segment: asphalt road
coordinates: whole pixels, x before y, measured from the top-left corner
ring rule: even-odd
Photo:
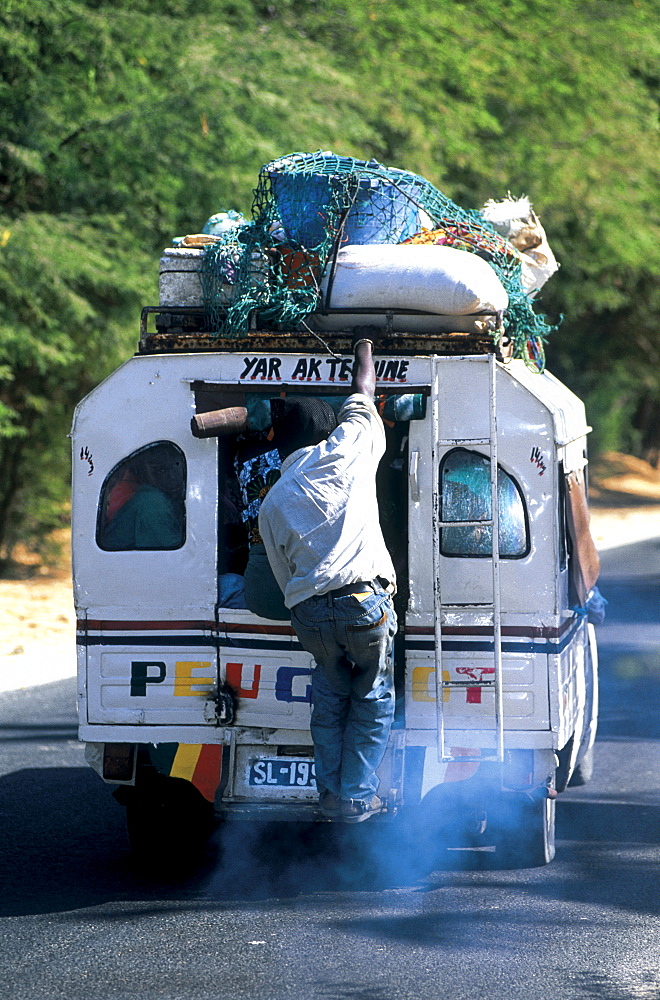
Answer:
[[[149,878],[130,864],[121,808],[86,764],[75,738],[74,681],[63,681],[0,696],[0,997],[21,1000],[62,997],[68,1000],[311,1000],[526,1000],[538,996],[555,1000],[657,1000],[660,995],[660,787],[660,544],[659,540],[606,552],[601,588],[609,601],[607,624],[599,630],[602,686],[601,717],[594,778],[588,786],[569,790],[557,802],[557,858],[545,868],[504,871],[466,870],[467,856],[460,851],[430,854],[392,833],[373,835],[369,823],[347,830],[263,827],[246,832],[219,831],[207,864],[194,873]]]

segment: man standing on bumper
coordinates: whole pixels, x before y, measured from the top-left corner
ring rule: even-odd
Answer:
[[[311,398],[272,400],[273,439],[283,458],[281,477],[263,501],[259,516],[259,528],[273,572],[281,588],[296,633],[303,647],[313,655],[311,734],[314,742],[317,786],[323,815],[354,824],[383,811],[375,773],[384,755],[394,712],[393,643],[397,622],[390,594],[396,589],[394,569],[380,529],[376,492],[376,472],[385,448],[385,431],[373,401],[376,382],[371,339],[358,339],[356,343],[351,392],[337,418],[327,402]]]

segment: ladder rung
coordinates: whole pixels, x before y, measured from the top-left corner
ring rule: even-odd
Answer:
[[[450,763],[455,762],[460,763],[464,762],[469,763],[492,762],[493,761],[500,762],[496,754],[493,755],[469,756],[444,756],[442,759],[442,763]]]
[[[477,608],[493,610],[494,606],[492,602],[476,602],[470,603],[466,602],[461,604],[453,604],[443,603],[441,608],[452,610],[461,610]]]
[[[463,445],[486,446],[490,446],[491,442],[491,438],[481,438],[461,439],[455,438],[457,439],[443,439],[438,441],[438,446],[456,446]]]
[[[438,527],[444,528],[475,526],[481,527],[488,526],[492,526],[493,522],[492,519],[481,519],[477,520],[449,521],[442,521],[438,522]]]
[[[482,688],[494,686],[495,682],[494,680],[484,681],[442,681],[441,686],[444,688],[450,688],[457,687],[455,688],[471,687]]]

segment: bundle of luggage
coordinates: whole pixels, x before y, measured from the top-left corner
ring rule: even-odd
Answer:
[[[250,314],[256,310],[263,323],[293,329],[303,323],[312,329],[330,331],[366,324],[422,333],[492,329],[494,335],[506,330],[516,346],[518,356],[529,356],[551,329],[532,307],[532,299],[558,266],[541,225],[527,197],[488,201],[480,212],[463,210],[420,176],[401,170],[321,152],[291,154],[262,167],[251,222],[234,212],[219,213],[209,219],[202,233],[181,238],[162,254],[160,274],[160,306],[205,306],[212,327],[222,336],[235,337],[247,328]]]

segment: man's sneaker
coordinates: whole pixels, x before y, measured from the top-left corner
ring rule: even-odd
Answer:
[[[374,795],[370,800],[360,800],[350,799],[341,801],[341,814],[342,818],[345,823],[357,823],[362,822],[382,812],[384,808],[384,804],[378,796]]]
[[[323,816],[330,819],[336,819],[340,818],[342,814],[340,797],[327,790],[321,793],[319,798],[320,810]]]

